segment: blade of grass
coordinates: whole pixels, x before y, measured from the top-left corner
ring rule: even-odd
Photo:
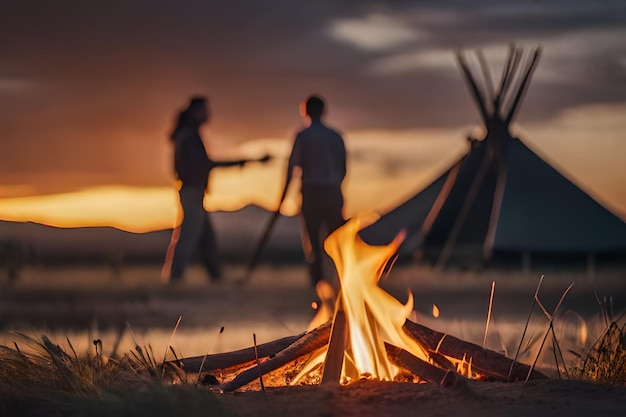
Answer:
[[[199,381],[203,367],[212,347],[213,342],[211,343],[208,348],[206,353],[204,356],[199,368],[198,373],[197,380]],[[220,330],[216,338],[216,341],[224,331],[224,326],[221,326]]]
[[[182,320],[182,316],[183,315],[179,316],[172,332],[164,353],[163,362],[162,379],[164,378],[165,374],[165,363],[167,358],[167,354],[170,347],[173,341],[175,335],[180,324]]]
[[[511,375],[514,365],[518,358],[525,336],[530,322],[535,305],[537,300],[538,294],[544,278],[544,274],[540,278],[538,285],[535,292],[529,313],[520,342],[516,351],[515,356],[510,368],[509,373],[507,377],[507,381],[510,380]]]
[[[489,327],[492,313],[493,303],[494,294],[495,290],[495,285],[496,283],[497,282],[493,281],[491,287],[490,299],[489,304],[488,312],[484,336],[482,347],[485,348],[488,332]]]
[[[566,296],[574,285],[573,282],[564,292],[561,297],[555,308],[551,314],[548,313],[537,298],[537,302],[541,305],[545,315],[549,318],[549,325],[536,357],[535,360],[529,370],[526,380],[527,382],[541,354],[546,341],[549,335],[551,330],[553,331],[553,320],[561,306]],[[557,372],[558,370],[558,362],[557,364]]]

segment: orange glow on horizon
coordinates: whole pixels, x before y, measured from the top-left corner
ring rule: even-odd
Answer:
[[[365,211],[384,213],[412,196],[440,174],[466,149],[467,144],[463,137],[468,127],[445,129],[370,130],[347,132],[345,136],[348,153],[348,176],[344,184],[345,217]],[[93,187],[61,194],[31,195],[37,189],[45,190],[49,184],[37,177],[25,177],[20,184],[0,183],[0,221],[34,222],[60,227],[111,226],[133,232],[145,232],[172,228],[175,224],[178,210],[178,196],[173,186],[166,181],[162,186],[151,187],[131,186],[118,182],[114,185]],[[624,120],[622,116],[625,107],[594,106],[575,109],[549,122],[512,128],[527,144],[567,172],[569,178],[619,216],[626,217],[626,175],[620,168],[622,151],[626,150],[623,134]],[[205,206],[209,211],[236,211],[248,205],[256,205],[271,211],[276,210],[284,179],[286,164],[290,149],[290,141],[285,139],[265,138],[241,144],[231,152],[238,158],[256,158],[268,153],[274,157],[268,164],[249,163],[243,168],[221,168],[212,171]],[[299,209],[298,183],[294,183],[281,210],[284,215],[295,215]],[[56,187],[69,181],[64,177],[46,176],[46,180]],[[131,172],[118,172],[116,177],[140,178]],[[216,159],[228,159],[229,155],[222,155]],[[67,188],[78,186],[72,183]]]
[[[172,220],[176,215],[176,197],[171,188],[152,188],[110,186],[92,188],[75,192],[50,195],[22,197],[0,200],[0,218],[7,221],[26,222],[31,221],[55,227],[86,227],[109,226],[132,232],[140,233],[172,227]],[[169,217],[169,222],[163,221]]]

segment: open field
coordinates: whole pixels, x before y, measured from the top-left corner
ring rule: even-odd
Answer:
[[[107,268],[33,268],[25,270],[19,282],[2,288],[0,295],[0,342],[6,345],[12,338],[10,331],[43,332],[64,339],[68,335],[75,343],[88,345],[88,338],[102,338],[106,350],[123,333],[120,349],[132,347],[132,341],[128,334],[127,322],[140,343],[152,345],[156,352],[164,351],[178,317],[182,315],[182,322],[174,340],[175,347],[188,356],[204,354],[209,343],[213,352],[237,349],[251,345],[252,333],[256,333],[260,343],[304,331],[315,314],[311,306],[317,295],[308,285],[305,269],[299,266],[272,267],[262,266],[247,286],[239,286],[234,283],[243,272],[243,268],[230,266],[226,271],[226,283],[211,285],[200,268],[192,268],[185,282],[173,288],[160,284],[158,266],[126,267],[115,274]],[[413,292],[419,321],[434,328],[479,344],[483,341],[491,284],[496,281],[493,311],[487,346],[494,350],[514,352],[526,322],[540,275],[525,275],[515,272],[458,272],[436,273],[427,269],[401,265],[395,268],[382,286],[404,303],[408,287]],[[592,281],[583,273],[554,273],[545,276],[539,297],[550,313],[567,287],[574,284],[566,297],[555,324],[558,330],[563,332],[564,343],[573,343],[567,347],[578,350],[582,320],[587,324],[587,344],[602,330],[598,298],[611,304],[616,315],[626,310],[626,273],[615,271],[598,274]],[[548,322],[536,307],[530,329],[542,333]],[[433,304],[439,309],[439,317],[433,317]],[[215,338],[221,326],[225,327],[224,335]]]
[[[252,333],[260,343],[305,331],[315,312],[310,305],[317,297],[309,286],[304,266],[262,267],[246,287],[234,284],[244,269],[232,266],[226,269],[226,283],[210,285],[199,268],[193,268],[184,284],[171,287],[160,285],[158,266],[125,267],[114,273],[108,268],[28,268],[18,283],[2,287],[0,294],[0,344],[10,346],[22,340],[11,331],[21,331],[31,335],[45,334],[61,346],[67,347],[66,337],[78,352],[93,351],[93,339],[102,339],[104,355],[129,352],[137,344],[152,347],[158,362],[163,358],[179,315],[182,320],[171,345],[180,356],[193,356],[234,350],[252,345]],[[264,393],[211,394],[204,389],[189,387],[156,387],[155,391],[111,394],[114,400],[74,398],[28,401],[43,410],[40,416],[54,410],[65,415],[77,415],[88,410],[91,415],[148,415],[152,417],[171,414],[252,416],[259,415],[343,416],[362,415],[478,416],[507,414],[512,416],[541,415],[571,416],[596,414],[619,415],[626,413],[626,388],[596,386],[580,382],[555,380],[541,383],[511,384],[472,382],[466,389],[450,391],[434,385],[364,382],[347,387],[293,387],[273,388]],[[509,272],[449,272],[442,274],[427,269],[402,265],[395,268],[382,286],[401,301],[405,302],[407,287],[414,293],[417,318],[424,325],[482,345],[492,281],[496,281],[492,320],[486,342],[487,347],[513,357],[520,341],[540,276]],[[568,351],[582,353],[605,330],[598,301],[606,301],[616,315],[626,310],[626,273],[618,271],[604,271],[591,280],[583,273],[550,273],[545,277],[538,297],[550,313],[568,286],[573,284],[555,321],[555,328],[567,361],[572,364],[576,357]],[[520,360],[531,364],[549,322],[536,307],[526,338]],[[553,352],[549,344],[538,362],[542,370],[555,376]],[[25,403],[1,404],[7,411],[16,410]],[[438,308],[439,316],[433,317],[433,304]],[[218,335],[221,326],[225,327],[223,334]]]

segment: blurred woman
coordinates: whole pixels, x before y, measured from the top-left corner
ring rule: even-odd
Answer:
[[[213,283],[223,278],[214,228],[209,215],[203,204],[205,194],[208,190],[208,181],[211,170],[217,167],[243,166],[252,160],[214,161],[208,156],[199,131],[200,127],[209,121],[210,115],[207,98],[198,96],[191,99],[187,108],[180,113],[174,130],[170,137],[174,147],[174,168],[181,185],[179,192],[183,218],[180,226],[173,231],[162,272],[162,281],[173,283],[180,282],[188,265],[198,247],[201,252],[202,261]],[[269,160],[269,155],[255,161],[265,162]]]

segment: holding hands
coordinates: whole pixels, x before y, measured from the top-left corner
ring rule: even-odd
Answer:
[[[237,165],[242,168],[246,163],[251,162],[255,162],[266,163],[272,159],[271,155],[267,154],[263,156],[263,157],[255,159],[243,159],[238,161]]]

